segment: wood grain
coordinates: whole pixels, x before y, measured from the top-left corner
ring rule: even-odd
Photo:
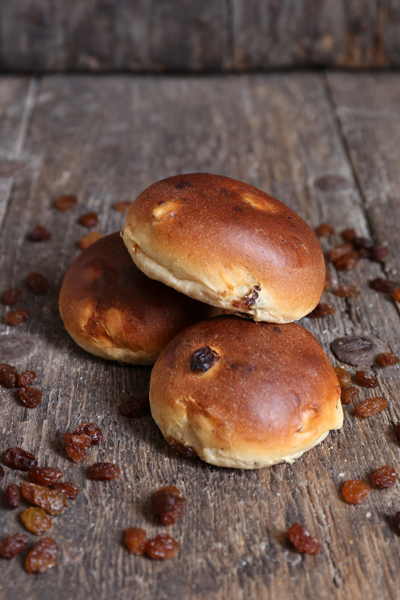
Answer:
[[[127,394],[147,391],[150,368],[124,367],[92,357],[77,347],[64,331],[57,309],[57,295],[65,271],[78,252],[78,240],[86,231],[78,222],[79,215],[90,209],[99,213],[102,234],[120,229],[124,217],[110,208],[115,201],[130,198],[158,179],[181,172],[210,171],[242,179],[274,194],[298,212],[313,226],[329,220],[339,232],[349,226],[382,242],[380,228],[372,229],[360,172],[373,170],[353,158],[346,132],[338,124],[332,82],[343,91],[339,74],[327,85],[323,74],[291,74],[262,76],[190,77],[103,77],[51,76],[40,81],[21,158],[34,166],[14,174],[10,202],[1,232],[0,290],[18,285],[24,294],[18,306],[28,308],[32,318],[16,330],[38,340],[39,353],[15,366],[19,369],[34,368],[44,397],[43,405],[31,411],[20,405],[13,390],[0,389],[0,450],[17,445],[36,453],[41,465],[57,466],[83,490],[64,515],[55,519],[51,533],[62,549],[61,565],[40,576],[31,578],[23,571],[23,558],[1,562],[0,600],[23,596],[26,600],[69,599],[207,599],[212,596],[218,600],[307,598],[311,600],[397,598],[399,564],[398,539],[391,528],[391,518],[398,508],[398,486],[388,491],[373,490],[366,504],[352,507],[341,500],[340,488],[344,480],[355,477],[368,481],[373,469],[389,463],[400,473],[400,458],[392,424],[399,420],[399,367],[376,369],[382,394],[389,399],[390,409],[370,420],[355,419],[351,405],[345,408],[345,426],[295,463],[251,472],[218,468],[174,456],[149,416],[132,422],[120,416],[119,405]],[[335,281],[359,284],[363,295],[349,302],[326,291],[324,298],[336,306],[335,315],[316,321],[303,319],[302,324],[314,333],[335,365],[329,342],[342,333],[373,332],[400,354],[400,318],[393,302],[366,287],[366,281],[384,272],[378,263],[363,262],[352,273],[332,273]],[[176,484],[190,501],[185,519],[169,531],[183,545],[179,558],[163,563],[129,555],[122,544],[123,530],[129,526],[143,527],[151,537],[162,530],[148,512],[151,492],[164,484]],[[73,464],[65,454],[61,435],[84,421],[93,421],[102,428],[106,442],[92,450],[87,464],[100,460],[115,461],[121,467],[122,479],[107,483],[87,481],[87,466]],[[323,543],[319,556],[299,556],[284,539],[285,528],[299,520]],[[52,283],[47,296],[32,296],[25,283],[30,270],[40,270]],[[0,506],[0,537],[23,529],[17,513],[7,509]],[[324,175],[344,176],[350,180],[348,191],[321,191],[315,182]],[[60,193],[77,194],[80,203],[71,212],[59,213],[52,204]],[[51,242],[34,244],[26,236],[39,222],[53,231]],[[390,102],[387,76],[378,79],[376,95],[384,107]],[[68,548],[75,545],[85,552],[84,561],[72,564]],[[1,487],[25,477],[9,469]],[[359,134],[382,119],[357,121]],[[331,242],[323,241],[325,251],[341,239],[338,233]],[[385,238],[394,246],[394,229],[389,229]],[[369,390],[360,392],[363,398],[375,395]],[[1,324],[2,335],[14,331]],[[394,166],[399,152],[392,146]],[[375,198],[378,211],[382,198]]]

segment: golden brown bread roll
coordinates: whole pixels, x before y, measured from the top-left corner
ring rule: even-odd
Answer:
[[[324,257],[319,243],[314,233],[301,217],[281,202],[254,187],[230,178],[204,173],[197,173],[172,177],[154,184],[141,193],[129,209],[122,234],[125,243],[136,265],[151,278],[156,279],[193,298],[226,310],[251,316],[256,321],[284,323],[300,319],[315,308],[323,291],[325,278]]]
[[[133,263],[118,232],[102,238],[90,246],[79,255],[66,273],[60,293],[59,302],[60,312],[66,329],[76,343],[88,352],[97,356],[126,363],[147,365],[153,364],[161,351],[180,331],[199,320],[208,317],[213,309],[145,276]]]
[[[331,429],[342,427],[343,417],[338,379],[324,351],[311,333],[296,324],[277,325],[244,320],[231,315],[210,319],[194,325],[179,334],[162,352],[152,370],[150,386],[150,401],[152,415],[167,441],[182,454],[190,456],[196,454],[206,462],[219,466],[255,469],[286,461],[291,462],[323,440]]]

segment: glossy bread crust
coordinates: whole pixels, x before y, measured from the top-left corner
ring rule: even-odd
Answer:
[[[129,209],[122,233],[124,241],[136,265],[151,278],[157,279],[191,297],[226,310],[250,316],[257,321],[284,323],[300,319],[314,309],[322,294],[325,278],[325,268],[322,250],[314,233],[301,217],[281,202],[254,187],[230,178],[204,173],[197,173],[172,177],[154,184],[142,192]]]
[[[103,358],[134,364],[153,364],[163,348],[184,328],[210,315],[211,308],[183,295],[161,283],[148,278],[134,265],[118,232],[102,238],[90,246],[79,255],[66,273],[59,296],[59,308],[66,329],[77,344],[90,353]]]
[[[330,430],[340,428],[344,422],[340,396],[340,387],[335,373],[325,353],[312,334],[297,324],[276,325],[267,323],[258,323],[233,316],[213,318],[190,327],[177,336],[162,352],[152,371],[150,387],[150,401],[152,415],[168,442],[176,442],[193,448],[202,459],[214,465],[252,469],[259,468],[286,461],[291,462],[324,439]],[[190,371],[190,359],[194,352],[207,345],[219,355],[218,361],[205,373]]]

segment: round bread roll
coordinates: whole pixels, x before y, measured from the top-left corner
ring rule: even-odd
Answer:
[[[281,202],[254,187],[230,178],[204,173],[197,173],[172,177],[154,184],[141,193],[129,209],[122,233],[124,241],[136,265],[148,276],[164,283],[193,298],[228,311],[250,316],[257,321],[285,323],[300,319],[315,308],[323,291],[325,279],[325,266],[322,250],[314,233],[301,217]]]
[[[325,353],[312,334],[297,324],[277,325],[246,320],[230,315],[215,318],[195,324],[178,335],[162,352],[152,370],[150,386],[150,402],[152,415],[167,441],[180,453],[187,456],[196,456],[213,465],[250,469],[256,469],[286,461],[290,463],[323,440],[330,430],[342,427],[343,417],[338,379]]]
[[[100,357],[125,363],[148,365],[153,364],[164,347],[182,330],[197,321],[208,317],[213,309],[145,276],[133,263],[118,232],[102,238],[94,243],[81,253],[72,264],[65,276],[59,296],[59,306],[62,319],[68,332],[77,344],[90,353]]]

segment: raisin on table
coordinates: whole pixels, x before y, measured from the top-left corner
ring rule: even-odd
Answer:
[[[398,283],[395,282],[386,278],[375,278],[369,282],[369,287],[374,290],[385,293],[390,293],[394,291],[398,287]]]
[[[343,284],[345,285],[341,285],[336,289],[336,293],[339,297],[350,298],[355,298],[359,295],[360,291],[356,286],[348,284]]]
[[[190,359],[190,370],[193,372],[199,372],[204,373],[214,366],[220,358],[216,351],[209,346],[204,346],[197,350],[193,353]]]
[[[347,386],[341,390],[341,400],[342,404],[350,404],[351,402],[359,397],[359,391],[356,387],[352,386]]]
[[[160,519],[163,524],[168,526],[175,524],[180,521],[181,521],[185,513],[187,501],[186,498],[180,497],[176,499],[174,507],[172,510],[165,512],[159,515]]]
[[[98,217],[96,213],[94,212],[90,212],[86,213],[80,217],[80,223],[86,227],[90,228],[91,227],[96,226],[98,223]]]
[[[52,521],[50,516],[41,508],[37,507],[32,507],[24,510],[21,514],[21,519],[27,529],[31,532],[37,535],[42,535],[50,529],[52,525]]]
[[[192,447],[191,446],[187,446],[178,441],[171,439],[167,441],[171,447],[174,451],[177,454],[185,458],[193,459],[198,457],[197,451]]]
[[[21,297],[21,292],[19,289],[13,288],[15,289],[10,289],[3,292],[2,298],[5,305],[11,305],[17,302]]]
[[[27,471],[33,467],[37,466],[37,461],[34,455],[18,447],[14,447],[7,450],[4,456],[4,463],[10,468],[18,470]]]
[[[153,539],[149,541],[146,547],[146,554],[151,558],[157,560],[162,560],[171,559],[179,553],[179,545],[177,541],[167,534],[160,534]]]
[[[335,229],[334,228],[331,224],[327,223],[322,223],[322,224],[318,226],[315,230],[315,232],[318,236],[323,237],[329,237],[335,233]]]
[[[20,504],[20,493],[19,489],[17,485],[13,483],[14,484],[10,484],[7,488],[6,495],[6,500],[8,508],[13,509],[18,508]]]
[[[337,270],[344,271],[349,271],[355,268],[358,263],[360,258],[360,254],[356,251],[353,251],[343,256],[335,261],[334,265]]]
[[[307,315],[307,317],[312,318],[321,318],[335,313],[335,310],[333,306],[327,303],[319,303],[314,309],[314,310]]]
[[[7,325],[11,326],[15,326],[20,324],[24,322],[29,318],[29,314],[28,310],[24,309],[17,309],[19,310],[15,310],[8,313],[4,316],[4,321]]]
[[[400,286],[398,287],[396,287],[392,292],[392,296],[395,301],[399,302],[400,300]]]
[[[163,513],[171,510],[175,507],[176,498],[180,496],[179,492],[175,486],[169,486],[169,487],[160,489],[154,493],[151,504],[151,509],[154,515],[159,516]]]
[[[74,431],[73,435],[78,435],[85,434],[91,438],[91,445],[94,446],[100,444],[104,438],[102,432],[98,426],[92,423],[82,423]]]
[[[59,515],[63,513],[67,506],[66,497],[60,490],[52,489],[25,481],[20,483],[21,490],[23,497],[36,506],[44,509],[48,513],[52,515]]]
[[[77,199],[75,196],[71,195],[62,195],[57,199],[55,203],[55,207],[60,211],[62,212],[70,209],[74,207],[77,203]]]
[[[328,253],[328,259],[330,262],[334,262],[340,258],[350,253],[351,252],[353,248],[351,243],[346,242],[336,247]]]
[[[49,287],[49,283],[45,276],[38,272],[29,272],[27,279],[28,284],[34,294],[41,295],[46,293]]]
[[[25,370],[27,371],[22,372],[18,377],[17,383],[18,387],[25,387],[30,385],[35,380],[37,376],[35,372],[30,370]]]
[[[76,462],[81,462],[87,459],[86,449],[92,445],[92,441],[90,436],[83,434],[75,435],[67,432],[62,436],[66,446],[66,451],[69,456]]]
[[[379,354],[378,359],[377,359],[380,365],[385,367],[387,366],[391,366],[398,363],[399,362],[399,358],[395,355],[391,353],[384,353],[380,355]]]
[[[10,535],[3,539],[0,543],[0,557],[10,559],[23,552],[28,546],[28,535],[21,533],[15,533]]]
[[[35,227],[30,236],[31,241],[47,241],[51,239],[51,232],[50,232],[44,227],[40,225],[39,225]]]
[[[351,373],[342,367],[334,367],[334,370],[336,374],[340,384],[341,388],[344,388],[348,386],[351,382]]]
[[[385,246],[379,245],[373,245],[370,251],[370,259],[375,262],[384,262],[385,258],[387,257],[389,253],[389,249]]]
[[[325,277],[324,290],[329,290],[332,286],[332,280],[329,268],[326,265],[325,272]]]
[[[28,471],[28,477],[30,480],[32,482],[42,486],[48,487],[57,483],[63,477],[63,473],[59,468],[53,467],[34,467]]]
[[[60,482],[51,486],[51,489],[59,490],[60,491],[69,499],[76,499],[76,498],[80,491],[79,489],[74,483],[70,482]]]
[[[367,238],[365,238],[356,236],[352,239],[352,243],[356,246],[360,248],[364,248],[368,250],[370,250],[373,246],[374,245],[373,241]]]
[[[355,377],[356,381],[360,386],[368,388],[374,388],[378,386],[379,382],[377,378],[374,374],[364,370],[361,370],[356,372]]]
[[[120,201],[116,203],[113,205],[113,209],[118,212],[124,212],[129,208],[132,203],[133,202],[126,200],[128,201]]]
[[[15,368],[8,364],[4,363],[0,365],[0,382],[4,383],[8,387],[15,387],[17,383],[18,378],[18,374]]]
[[[19,397],[21,401],[26,407],[31,408],[37,408],[41,404],[42,400],[42,392],[34,388],[28,386],[26,387],[21,387],[18,392]]]
[[[43,538],[33,549],[28,555],[25,562],[25,568],[29,574],[39,574],[44,572],[57,564],[59,550],[57,544],[50,538]]]
[[[360,504],[366,499],[369,494],[371,489],[369,485],[365,483],[360,480],[349,480],[344,483],[342,490],[342,494],[347,503],[354,504]]]
[[[342,232],[342,236],[346,241],[350,242],[354,241],[353,240],[356,236],[356,232],[354,228],[348,228]]]
[[[362,402],[355,410],[356,414],[362,417],[367,418],[374,416],[388,407],[388,403],[386,399],[382,397],[373,397],[375,398],[370,398]]]
[[[118,466],[112,463],[103,462],[93,464],[89,469],[88,475],[90,479],[103,481],[107,480],[111,480],[120,477],[120,470]]]
[[[392,487],[396,484],[397,476],[395,471],[392,467],[388,465],[384,465],[375,472],[372,477],[372,481],[375,486],[382,489],[386,489]]]
[[[98,232],[94,231],[92,231],[81,238],[79,242],[80,248],[83,250],[87,248],[102,237],[102,234]]]
[[[139,528],[128,528],[125,533],[125,544],[130,552],[135,555],[142,555],[145,553],[147,544],[147,536],[144,530]]]
[[[120,410],[123,415],[130,418],[139,418],[149,413],[150,409],[149,397],[148,394],[143,396],[131,396],[126,399],[122,405]]]
[[[299,553],[312,554],[317,554],[320,549],[320,544],[317,539],[312,536],[308,531],[306,531],[300,523],[295,523],[286,531],[286,535],[291,542],[295,548]]]

